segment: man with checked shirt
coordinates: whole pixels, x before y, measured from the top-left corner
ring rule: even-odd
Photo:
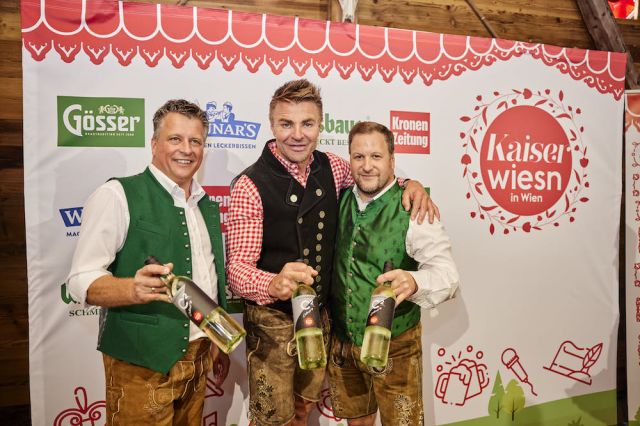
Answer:
[[[250,396],[249,414],[253,425],[306,425],[308,416],[319,397],[325,373],[324,369],[302,371],[297,363],[290,297],[299,282],[312,285],[319,296],[326,342],[329,330],[325,306],[330,284],[340,191],[353,185],[349,162],[330,153],[316,151],[322,116],[322,102],[319,89],[306,79],[287,82],[275,91],[270,103],[269,116],[274,139],[267,142],[259,159],[239,175],[232,186],[227,231],[227,272],[231,290],[245,300],[244,320],[247,331],[247,362]],[[437,210],[418,181],[408,181],[402,204],[408,209],[413,204],[412,216],[422,222],[428,209],[431,222]]]

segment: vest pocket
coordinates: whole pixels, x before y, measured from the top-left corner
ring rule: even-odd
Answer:
[[[141,219],[137,219],[134,223],[133,228],[143,231],[166,237],[169,236],[163,231],[164,227],[159,224],[155,224]]]
[[[129,312],[122,312],[121,315],[122,320],[143,324],[156,325],[159,323],[158,317],[154,315],[148,315],[140,314]]]

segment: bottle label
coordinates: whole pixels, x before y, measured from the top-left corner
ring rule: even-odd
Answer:
[[[379,326],[391,330],[392,323],[395,309],[395,300],[391,297],[380,295],[372,296],[366,326]]]
[[[217,304],[212,300],[201,290],[194,284],[189,285],[181,281],[180,285],[176,286],[172,300],[173,304],[187,317],[198,326],[203,322],[207,314],[216,308]]]
[[[321,326],[320,313],[317,296],[311,295],[301,295],[292,299],[292,304],[293,318],[296,331],[306,328],[320,328]]]

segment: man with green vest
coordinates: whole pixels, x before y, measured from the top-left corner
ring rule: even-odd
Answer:
[[[84,208],[80,235],[68,281],[70,293],[79,303],[102,307],[97,349],[103,352],[106,386],[106,421],[108,425],[201,425],[207,374],[215,363],[216,380],[220,385],[228,373],[229,359],[172,304],[160,277],[169,272],[190,277],[208,294],[225,307],[225,280],[219,209],[193,177],[201,164],[208,127],[207,114],[196,105],[184,100],[170,100],[157,110],[153,119],[152,162],[141,174],[112,180],[101,186],[91,195]],[[143,266],[145,257],[153,255],[167,264]]]
[[[450,241],[439,221],[419,223],[412,220],[401,204],[402,192],[394,176],[393,133],[383,125],[371,122],[360,122],[353,127],[349,135],[350,168],[356,185],[341,196],[334,260],[333,287],[329,302],[334,333],[328,365],[330,390],[334,415],[347,419],[349,426],[373,426],[379,408],[383,425],[423,425],[422,378],[422,357],[420,311],[421,307],[429,309],[454,296],[460,279],[452,257]],[[390,282],[396,298],[396,307],[391,329],[391,340],[387,367],[380,369],[372,368],[361,362],[360,358],[372,291],[385,282]],[[390,260],[396,269],[383,273],[383,264]]]

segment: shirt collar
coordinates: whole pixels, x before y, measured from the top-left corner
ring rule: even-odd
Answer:
[[[153,164],[149,164],[149,168],[152,174],[165,190],[176,200],[185,200],[185,193],[183,189]],[[185,201],[192,201],[197,203],[205,194],[203,187],[194,179],[192,179],[190,190],[191,194],[190,199]]]
[[[314,161],[313,154],[310,155],[310,159],[304,172],[301,174],[297,165],[289,161],[282,156],[277,152],[275,139],[274,141],[269,142],[268,146],[270,150],[274,156],[286,169],[292,176],[300,176],[305,179],[308,176],[312,162]]]
[[[396,185],[396,179],[394,178],[390,183],[377,194],[373,197],[367,201],[365,201],[361,198],[359,190],[356,184],[352,188],[358,207],[359,211],[364,211],[369,204],[373,201],[378,199],[384,195],[395,183]]]

